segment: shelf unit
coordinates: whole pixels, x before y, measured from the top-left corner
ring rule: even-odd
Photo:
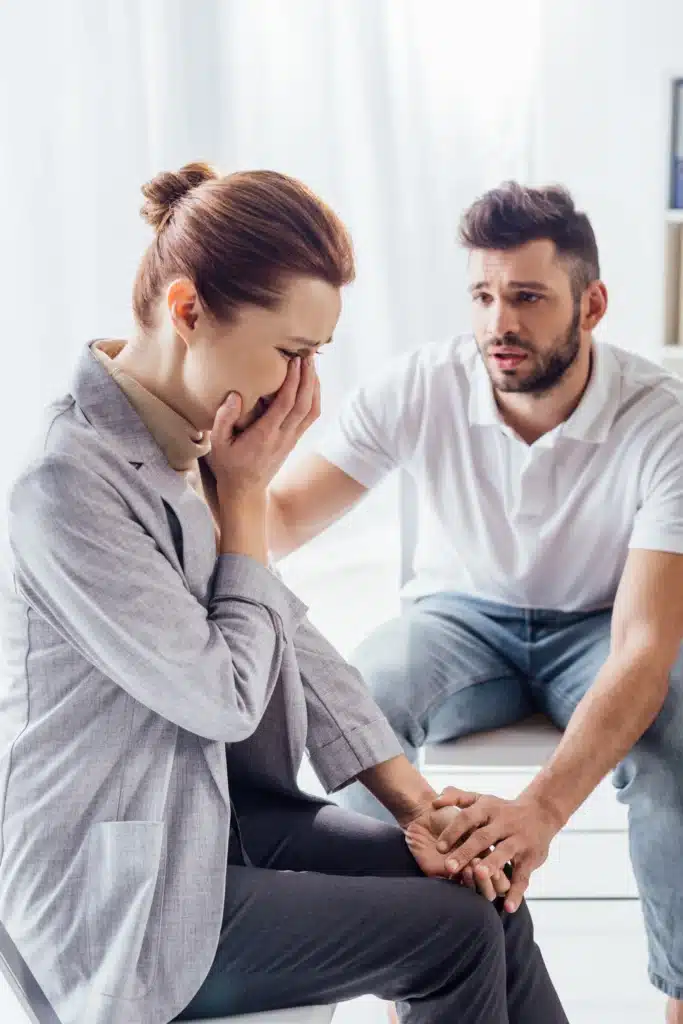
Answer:
[[[664,335],[660,358],[661,363],[672,372],[683,375],[683,209],[674,208],[676,189],[674,182],[674,155],[680,153],[683,140],[683,112],[681,108],[683,79],[671,78],[669,91],[670,117],[669,150],[667,164],[669,177],[668,198],[669,207],[665,212],[665,270],[664,277],[665,299]]]

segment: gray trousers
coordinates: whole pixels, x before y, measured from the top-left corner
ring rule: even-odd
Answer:
[[[425,878],[412,859],[399,828],[329,804],[252,793],[235,799],[244,846],[252,865],[243,864],[236,844],[231,846],[223,927],[214,963],[198,993],[177,1021],[347,1000],[369,993],[397,1003],[401,1022],[415,1024],[568,1024],[534,938],[530,913],[525,903],[513,916],[468,889],[451,882]]]

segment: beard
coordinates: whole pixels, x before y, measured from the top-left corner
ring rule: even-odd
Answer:
[[[541,353],[532,344],[513,333],[507,333],[503,337],[490,340],[481,354],[485,356],[489,347],[509,345],[529,354],[534,359],[534,366],[523,375],[518,375],[515,370],[502,370],[492,374],[488,361],[484,358],[484,363],[495,390],[501,392],[543,395],[552,390],[558,385],[575,362],[579,353],[581,340],[580,323],[580,306],[576,303],[571,323],[564,333],[556,337],[550,349]]]

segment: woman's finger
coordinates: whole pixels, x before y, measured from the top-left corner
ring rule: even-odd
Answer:
[[[479,794],[473,792],[460,790],[454,787],[448,787],[434,800],[432,805],[436,810],[448,806],[456,806],[462,809],[472,806],[479,798]]]
[[[301,368],[299,385],[294,403],[282,423],[281,430],[286,433],[290,431],[295,433],[299,431],[301,425],[311,412],[315,391],[315,384],[317,376],[312,358],[306,358],[301,361]]]
[[[473,875],[476,887],[479,893],[485,897],[489,902],[493,902],[496,898],[496,891],[492,879],[486,874],[480,877],[478,868],[481,863],[480,858],[474,858],[472,862]]]
[[[503,896],[510,890],[511,885],[510,881],[502,871],[495,874],[492,878],[492,882],[498,897]]]
[[[473,870],[471,866],[467,866],[463,871],[461,875],[462,884],[467,887],[474,890],[476,889],[474,878]]]
[[[230,392],[217,411],[211,433],[212,446],[217,447],[232,440],[234,428],[242,412],[242,398],[237,392]]]
[[[301,381],[303,360],[298,355],[289,361],[285,379],[266,411],[257,422],[265,428],[282,429],[288,417],[291,413],[296,403]]]
[[[316,372],[315,377],[313,397],[311,408],[307,416],[300,425],[297,431],[297,439],[305,433],[309,428],[320,416],[321,408],[320,381]]]

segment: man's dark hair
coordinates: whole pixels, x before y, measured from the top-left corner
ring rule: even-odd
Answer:
[[[574,297],[578,298],[589,283],[600,278],[598,249],[592,226],[586,214],[577,210],[569,191],[561,186],[528,187],[513,181],[509,181],[479,197],[463,215],[460,225],[460,242],[468,249],[509,250],[535,240],[548,239],[554,242],[558,256],[568,262]]]

